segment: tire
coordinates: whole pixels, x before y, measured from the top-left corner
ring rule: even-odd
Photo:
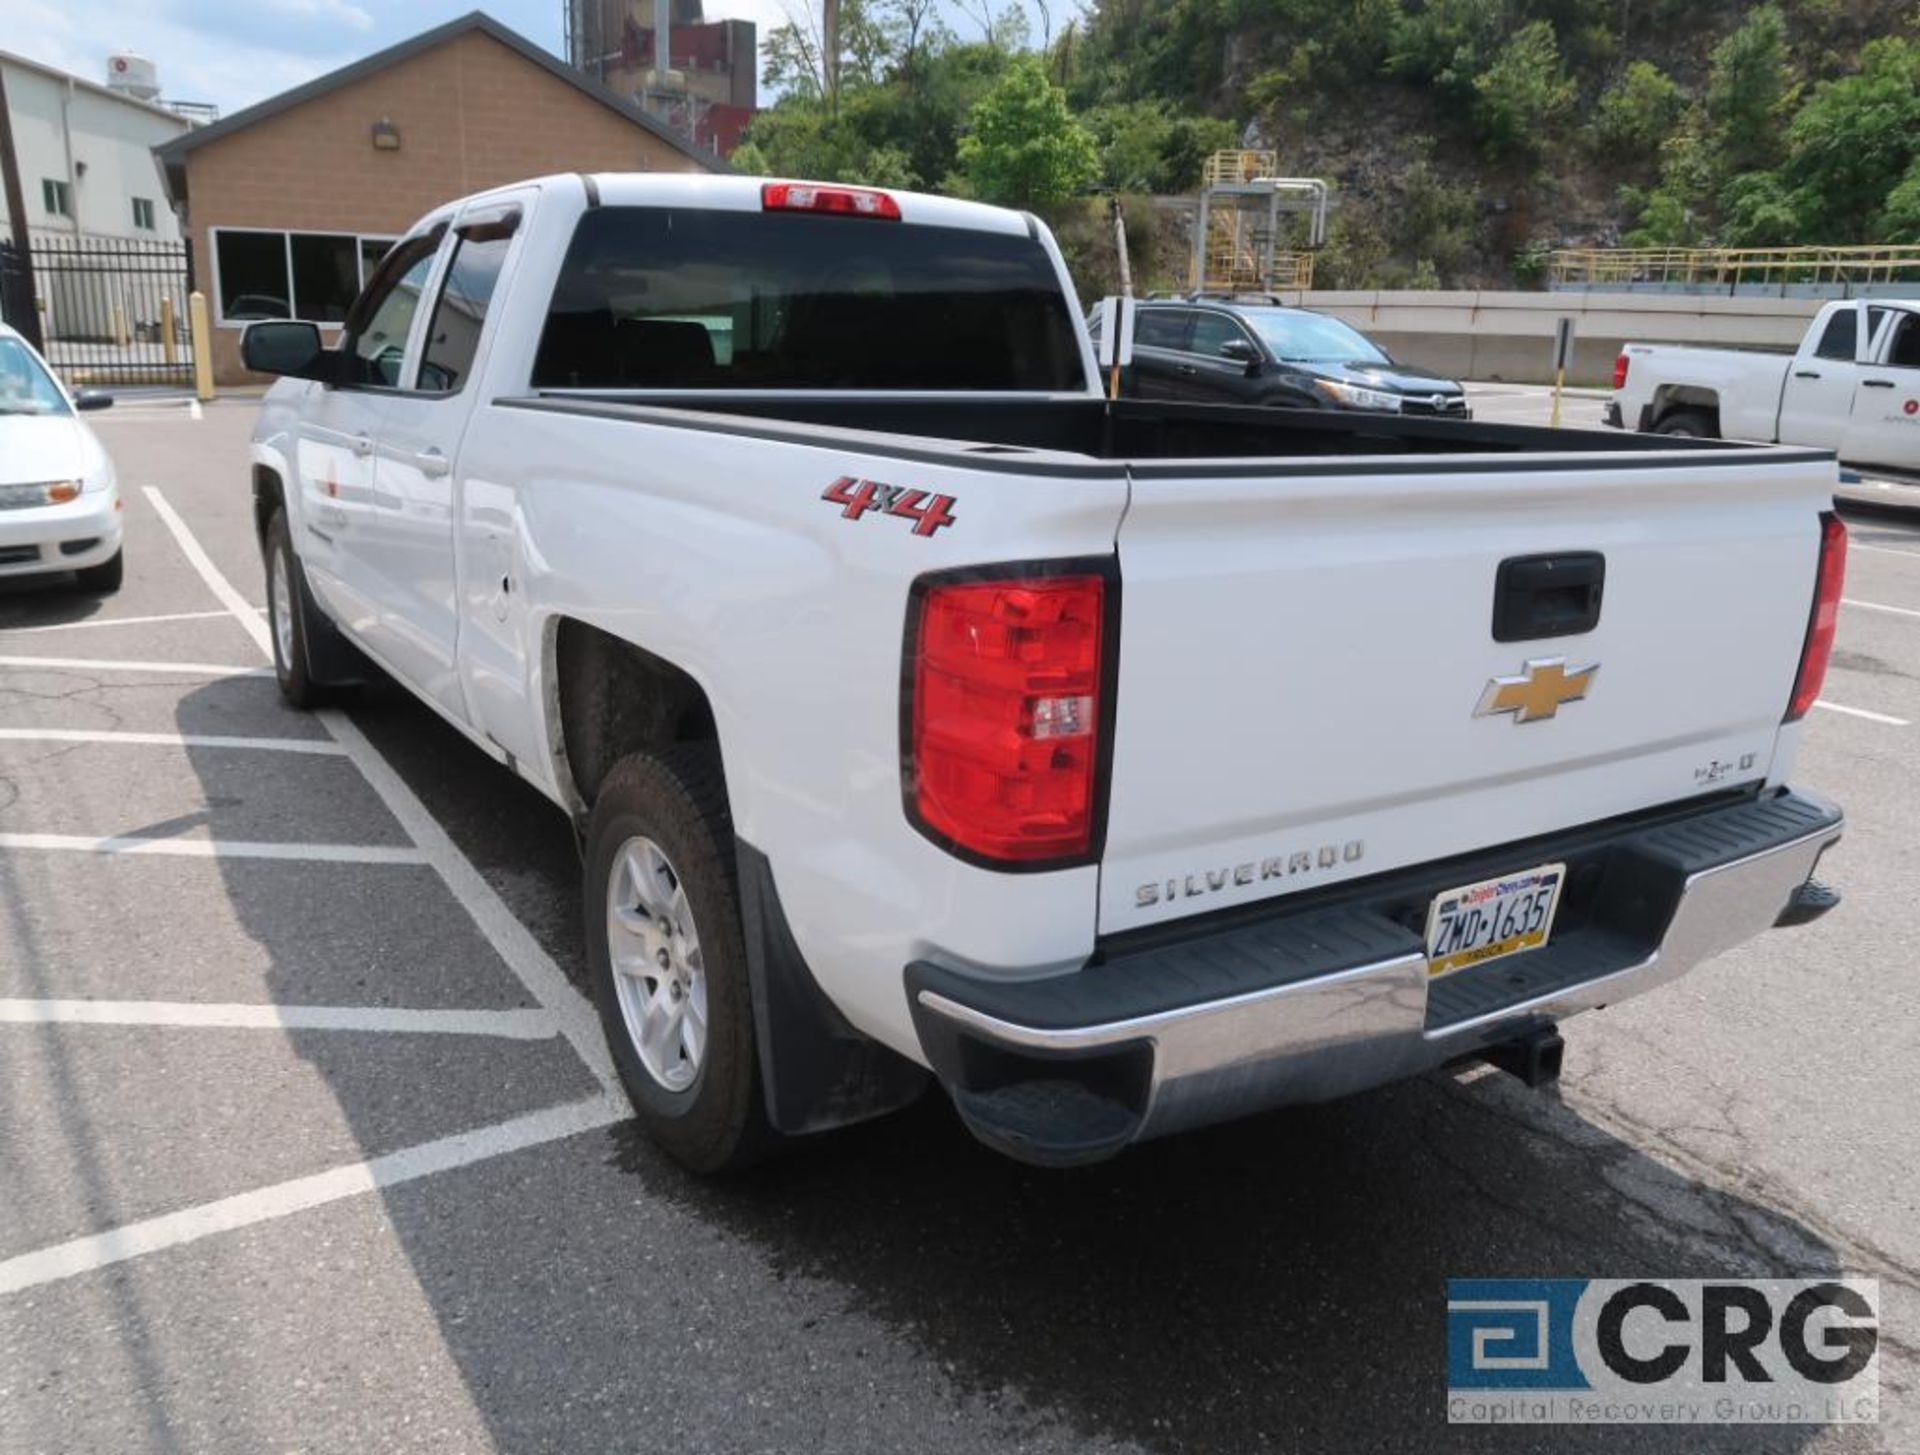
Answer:
[[[682,744],[656,755],[636,754],[617,762],[601,785],[589,820],[584,848],[584,921],[593,994],[617,1070],[643,1126],[661,1148],[692,1172],[717,1173],[748,1167],[779,1141],[766,1119],[739,902],[734,844],[719,753],[714,744]]]
[[[268,621],[276,680],[282,697],[293,707],[307,711],[322,704],[326,694],[312,675],[308,650],[306,614],[302,609],[306,589],[298,558],[292,547],[290,531],[284,509],[276,509],[268,524],[263,543],[267,589]]]
[[[122,587],[124,576],[124,550],[118,550],[107,561],[76,571],[75,576],[77,588],[85,593],[108,594],[116,592]]]
[[[1705,412],[1694,409],[1679,409],[1668,412],[1655,426],[1653,432],[1658,435],[1687,438],[1710,439],[1719,437],[1710,417]]]

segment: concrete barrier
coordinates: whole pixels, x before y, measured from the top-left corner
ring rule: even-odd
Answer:
[[[1363,291],[1310,290],[1281,295],[1286,301],[1335,315],[1365,332],[1399,360],[1465,379],[1550,383],[1556,319],[1568,315],[1576,320],[1576,349],[1569,384],[1610,386],[1614,360],[1624,342],[1633,341],[1792,351],[1823,298],[1714,297],[1585,292]]]

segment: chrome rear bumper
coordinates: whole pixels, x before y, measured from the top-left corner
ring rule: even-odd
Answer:
[[[1398,906],[1425,902],[1418,881],[1357,890],[1352,901],[1220,930],[1109,960],[1052,981],[989,984],[921,964],[909,969],[909,988],[924,1051],[976,1135],[1013,1155],[1047,1164],[1094,1160],[1134,1141],[1281,1105],[1331,1099],[1486,1050],[1578,1013],[1644,994],[1774,925],[1844,827],[1839,809],[1808,795],[1785,794],[1663,820],[1651,828],[1591,837],[1573,853],[1591,867],[1591,900],[1582,919],[1541,949],[1430,982],[1421,939]],[[1247,986],[1232,993],[1168,1003],[1164,981]],[[1512,870],[1560,855],[1530,844],[1514,848]],[[1475,873],[1443,868],[1438,887],[1475,880]],[[1101,1016],[1103,1003],[1132,1013]]]

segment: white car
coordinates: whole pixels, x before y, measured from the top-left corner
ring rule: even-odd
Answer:
[[[121,503],[112,462],[104,446],[77,413],[111,406],[112,396],[92,393],[70,394],[27,341],[10,327],[0,324],[0,578],[74,573],[82,590],[111,593],[121,586],[123,571]]]
[[[1835,300],[1819,310],[1794,354],[1628,343],[1617,359],[1608,422],[1619,427],[1671,436],[1736,439],[1831,449],[1850,464],[1920,471],[1920,299]]]
[[[1803,922],[1835,901],[1809,874],[1843,827],[1839,809],[1791,788],[1793,761],[1831,649],[1845,554],[1830,454],[1376,414],[1107,399],[1052,235],[1032,217],[953,199],[834,185],[659,174],[548,177],[437,208],[391,249],[328,350],[310,322],[253,322],[241,343],[249,367],[283,376],[262,404],[250,469],[280,688],[296,705],[376,664],[571,816],[582,838],[588,971],[619,1074],[653,1137],[693,1168],[737,1167],[771,1143],[888,1111],[937,1080],[982,1141],[1034,1163],[1088,1162],[1138,1140],[1486,1056],[1537,1083],[1555,1074],[1559,1020],[1648,991],[1780,921]],[[1711,1018],[1731,1000],[1675,998],[1667,1014]]]

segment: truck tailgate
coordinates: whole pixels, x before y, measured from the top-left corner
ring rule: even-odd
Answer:
[[[1831,507],[1833,461],[1803,452],[1729,450],[1586,456],[1138,464],[1118,544],[1123,591],[1111,798],[1101,879],[1100,933],[1110,934],[1497,845],[1767,778],[1808,624],[1820,539],[1819,510]],[[1492,636],[1497,574],[1509,557],[1593,552],[1604,556],[1604,595],[1597,624],[1584,634],[1501,643]],[[1479,714],[1493,682],[1556,658],[1570,675],[1595,666],[1586,694],[1522,722],[1515,712]],[[1533,674],[1542,695],[1557,680],[1550,666]]]

